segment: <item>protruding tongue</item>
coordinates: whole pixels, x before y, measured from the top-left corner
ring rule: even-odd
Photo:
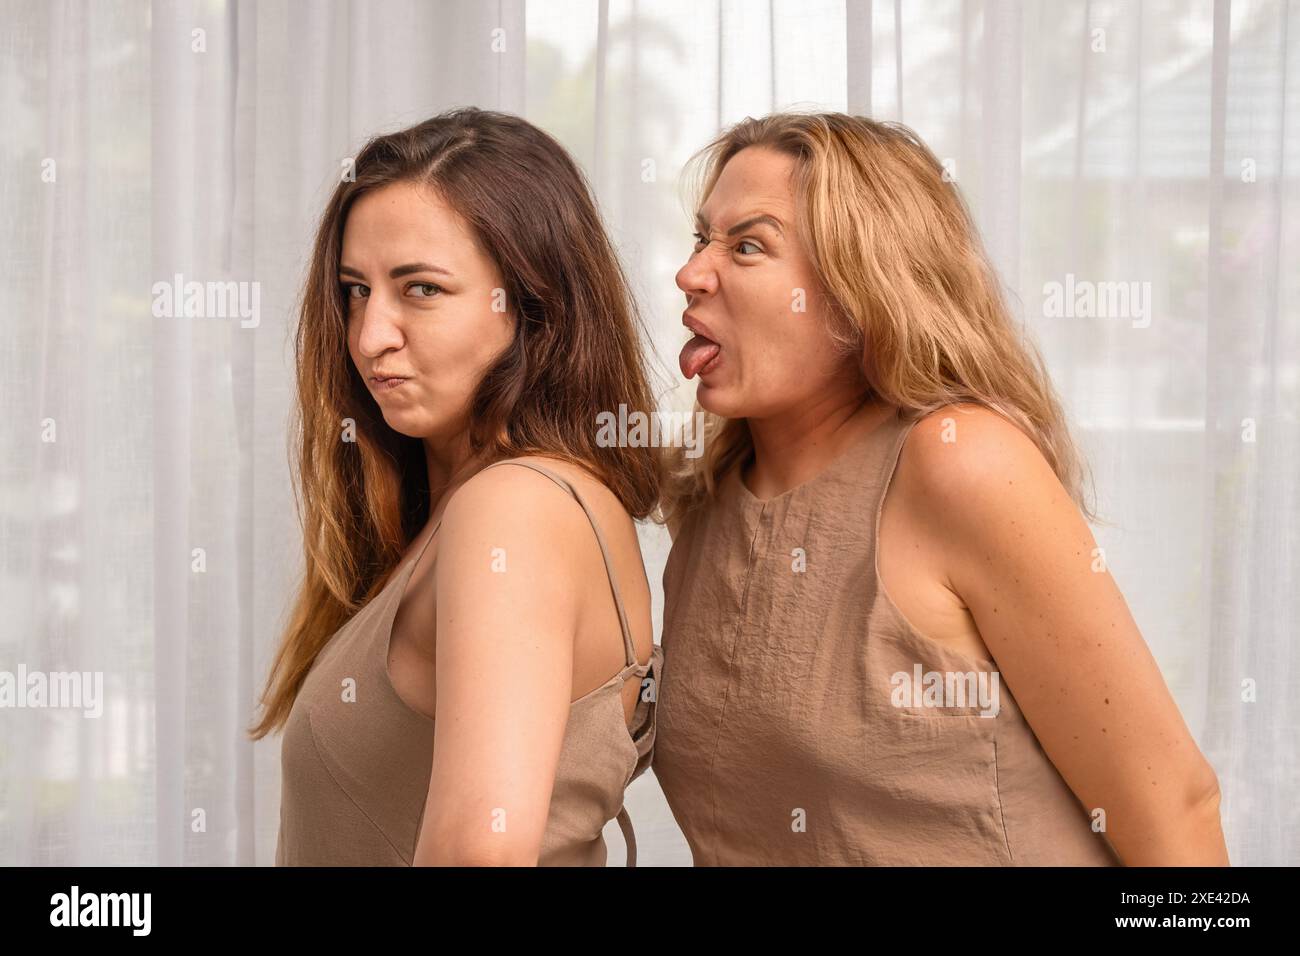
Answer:
[[[695,377],[699,371],[715,358],[720,350],[720,346],[715,342],[701,335],[697,334],[684,345],[679,357],[679,364],[684,377],[689,380]]]

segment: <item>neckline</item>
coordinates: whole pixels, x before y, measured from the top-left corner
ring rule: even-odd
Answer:
[[[747,508],[761,510],[769,506],[788,501],[798,494],[806,491],[838,473],[875,439],[901,422],[901,408],[895,407],[892,413],[885,415],[875,427],[866,431],[838,453],[821,471],[792,488],[766,499],[758,498],[743,482],[742,471],[754,453],[731,468],[731,479],[737,487],[742,505]]]
[[[424,543],[419,547],[415,553],[398,566],[375,600],[379,599],[400,580],[403,584],[397,588],[398,600],[392,610],[394,619],[405,593],[407,585],[415,567],[418,563],[439,531],[442,519],[440,517]],[[393,622],[389,622],[387,644],[391,644]],[[385,656],[385,671],[387,675],[387,650]]]
[[[395,601],[388,595],[380,594],[388,600],[381,619],[383,628],[382,655],[382,670],[388,691],[402,710],[421,723],[432,726],[435,719],[409,705],[397,690],[390,669],[393,635],[397,615],[414,569],[432,541],[436,536],[441,524],[441,517],[425,542],[412,557],[399,567],[383,590],[392,589],[397,596]],[[400,587],[393,587],[400,582]]]
[[[404,566],[399,569],[399,574],[413,569],[422,557],[432,541],[436,536],[441,526],[442,518],[440,517],[434,526],[428,537],[412,557],[408,558]]]

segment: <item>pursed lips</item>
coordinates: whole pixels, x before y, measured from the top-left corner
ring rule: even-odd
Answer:
[[[372,375],[369,380],[372,387],[379,390],[388,390],[399,386],[410,379],[408,376],[387,375]]]

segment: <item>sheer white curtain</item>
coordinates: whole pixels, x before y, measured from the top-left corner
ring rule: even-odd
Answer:
[[[1299,309],[1300,5],[1292,0],[1072,0],[1028,4],[995,0],[575,0],[571,2],[1,1],[0,14],[0,258],[4,271],[0,349],[0,671],[102,674],[102,715],[71,707],[0,708],[0,864],[269,864],[278,824],[278,737],[252,746],[243,739],[299,567],[299,539],[287,469],[286,418],[292,387],[290,328],[314,220],[345,162],[368,136],[465,103],[520,113],[557,135],[589,173],[644,307],[663,405],[687,408],[692,394],[674,370],[682,305],[672,277],[691,247],[678,181],[684,160],[727,123],[786,107],[846,110],[908,123],[943,157],[968,198],[1026,333],[1040,344],[1090,459],[1104,519],[1095,532],[1195,736],[1221,776],[1228,847],[1236,864],[1300,862],[1296,554],[1300,541],[1300,318]],[[643,865],[689,863],[689,854],[651,774],[628,794]],[[220,318],[158,316],[156,283],[236,283],[251,308]],[[1117,313],[1051,304],[1086,286],[1133,295]],[[668,539],[648,525],[642,537],[656,593]],[[618,828],[609,828],[610,864],[623,862]]]

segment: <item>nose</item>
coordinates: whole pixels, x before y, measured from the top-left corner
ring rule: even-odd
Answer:
[[[703,249],[693,253],[677,273],[675,279],[677,286],[689,296],[702,295],[710,295],[717,290],[717,273],[707,254],[708,246]]]
[[[400,310],[397,303],[391,301],[384,292],[373,289],[361,304],[353,305],[354,313],[360,313],[353,319],[360,322],[357,349],[368,358],[375,358],[387,350],[399,348],[404,344],[404,335],[400,325]]]

